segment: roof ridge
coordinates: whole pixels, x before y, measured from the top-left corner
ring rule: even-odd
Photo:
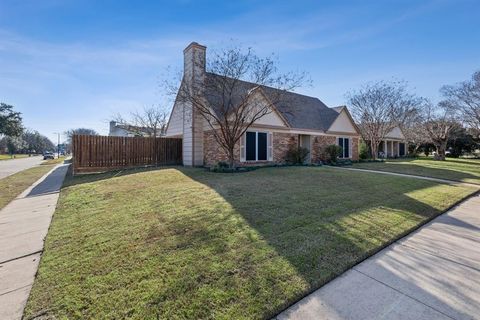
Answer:
[[[288,93],[297,95],[302,96],[304,97],[318,100],[323,103],[318,97],[310,96],[292,91],[276,88],[269,86],[252,82],[240,79],[235,79],[238,81],[240,81],[244,83],[258,86],[263,87],[269,89],[283,91]],[[221,77],[225,77],[230,79],[234,79],[233,78],[221,75],[211,72],[206,72],[206,74],[208,74]]]

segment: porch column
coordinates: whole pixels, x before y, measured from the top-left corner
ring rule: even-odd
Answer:
[[[387,140],[385,140],[384,143],[384,158],[387,158],[388,152],[387,146],[388,148]]]

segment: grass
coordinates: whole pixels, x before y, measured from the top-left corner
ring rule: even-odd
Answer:
[[[60,156],[60,157],[53,159],[46,160],[41,163],[41,165],[46,165],[59,164],[64,162],[65,158],[65,156]]]
[[[1,179],[0,180],[0,185],[2,189],[2,192],[0,192],[0,210],[4,207],[32,184],[39,179],[50,170],[51,170],[54,165],[50,164],[48,165],[38,166],[28,169],[19,172]]]
[[[360,163],[354,164],[354,168],[358,168],[392,172],[401,173],[445,179],[471,183],[480,184],[480,159],[452,158],[447,158],[446,161],[437,161],[430,158],[419,158],[415,159],[394,159],[383,162]]]
[[[0,161],[3,160],[8,160],[12,159],[11,155],[9,154],[0,154]],[[27,154],[16,154],[14,155],[16,159],[21,158],[25,158],[30,156]]]
[[[282,168],[267,168],[240,174],[223,174],[207,172],[201,169],[175,168],[82,176],[68,179],[62,190],[57,208],[46,242],[38,273],[25,312],[26,318],[41,314],[47,318],[94,319],[238,319],[269,318],[355,264],[479,189],[462,185],[449,185],[423,180],[338,170],[326,167],[288,167]]]

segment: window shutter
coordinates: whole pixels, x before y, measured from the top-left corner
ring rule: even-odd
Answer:
[[[246,150],[245,152],[246,138],[246,133],[244,133],[241,138],[240,141],[240,160],[241,162],[245,162],[245,158]]]
[[[268,132],[267,135],[267,157],[268,161],[273,161],[273,136],[271,132]]]
[[[345,144],[344,153],[344,158],[350,158],[350,153],[351,147],[350,140],[352,140],[348,138],[344,138],[344,146]]]

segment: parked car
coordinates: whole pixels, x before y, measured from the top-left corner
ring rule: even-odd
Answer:
[[[53,159],[55,158],[55,155],[51,152],[46,152],[43,154],[43,158],[44,160]]]

